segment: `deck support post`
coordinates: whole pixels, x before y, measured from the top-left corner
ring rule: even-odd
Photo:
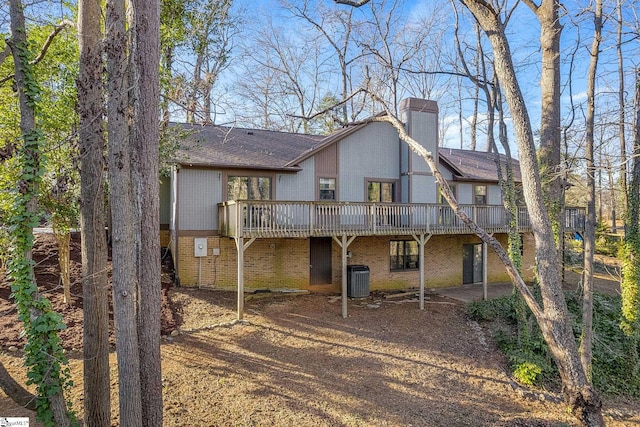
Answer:
[[[420,310],[424,310],[425,286],[425,269],[424,256],[425,252],[424,250],[425,246],[428,241],[432,236],[432,234],[425,235],[425,234],[413,235],[411,236],[418,242],[419,246],[419,304]]]
[[[235,240],[237,251],[237,320],[243,320],[244,300],[244,252],[256,239],[255,237],[251,238],[248,242],[244,243],[244,237],[236,237]]]
[[[333,238],[342,249],[342,283],[341,287],[342,305],[342,317],[347,319],[347,304],[348,300],[347,293],[347,250],[350,244],[355,240],[356,236],[348,238],[346,234],[343,234],[339,240],[335,235]]]
[[[487,286],[488,282],[487,277],[488,279],[488,274],[487,270],[488,264],[487,256],[488,252],[488,248],[487,243],[483,241],[482,246],[483,269],[483,275],[482,279],[483,287],[483,300],[488,300],[488,290]]]

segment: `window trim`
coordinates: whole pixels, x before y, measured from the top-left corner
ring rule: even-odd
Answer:
[[[269,199],[265,200],[273,200],[275,193],[276,178],[275,174],[269,174],[261,173],[258,171],[251,171],[235,170],[233,171],[228,171],[224,173],[224,178],[222,184],[223,185],[222,192],[224,198],[228,201],[234,200],[229,198],[229,182],[230,178],[236,177],[247,178],[265,178],[269,179]],[[256,199],[248,199],[251,200],[258,200]]]
[[[396,203],[399,199],[399,193],[400,181],[397,179],[381,178],[365,177],[364,188],[364,201],[370,203]],[[392,184],[393,188],[392,193],[392,202],[387,202],[373,201],[369,200],[369,187],[370,183],[378,183],[382,184],[384,183],[388,183]]]
[[[338,200],[338,181],[337,177],[333,176],[318,176],[316,183],[317,183],[316,188],[316,201],[322,201],[329,202]],[[324,179],[325,180],[333,180],[334,186],[333,192],[334,192],[334,199],[321,199],[321,192],[320,181]]]
[[[473,187],[473,204],[476,205],[488,205],[489,199],[489,186],[486,184],[475,184]],[[484,187],[484,195],[478,195],[477,193],[477,189],[483,187]],[[477,201],[477,197],[480,196],[484,196],[484,202],[482,203],[478,203]]]
[[[419,271],[420,266],[418,242],[414,240],[389,240],[389,268],[390,272],[404,272]],[[392,263],[392,246],[399,243],[402,243],[402,268],[393,268],[394,263]],[[410,244],[416,246],[417,251],[415,255],[407,255],[407,245]],[[408,268],[407,266],[410,262],[406,257],[413,256],[418,257],[415,263],[415,267]],[[397,261],[394,265],[398,265]],[[396,257],[400,257],[397,254]]]
[[[444,198],[442,191],[442,186],[438,185],[437,203],[440,204],[448,204],[448,203]],[[457,183],[448,181],[448,184],[452,191],[455,199],[458,201],[458,187]]]

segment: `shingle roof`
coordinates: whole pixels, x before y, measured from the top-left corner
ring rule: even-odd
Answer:
[[[188,133],[175,156],[182,165],[215,167],[283,170],[298,171],[299,163],[317,151],[343,138],[363,125],[346,127],[328,136],[303,134],[212,125],[182,124],[171,123],[171,126],[179,126]],[[497,182],[495,153],[444,148],[439,148],[440,162],[453,171],[454,180]],[[521,178],[518,160],[513,160],[515,181],[521,183]],[[504,165],[507,157],[500,153],[500,161]]]
[[[289,164],[295,159],[300,158],[303,154],[319,145],[326,138],[323,136],[311,135],[210,125],[180,124],[175,124],[171,126],[179,126],[189,133],[176,154],[179,164],[195,166],[288,170],[299,170],[296,164]]]
[[[454,180],[473,181],[492,181],[497,182],[496,161],[497,153],[491,153],[475,151],[445,148],[439,148],[439,156],[442,163],[450,167],[454,173]],[[514,173],[514,180],[521,183],[521,175],[518,161],[512,158]],[[502,167],[506,164],[507,157],[503,154],[499,154]]]

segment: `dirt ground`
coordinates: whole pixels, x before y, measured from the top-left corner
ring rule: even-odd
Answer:
[[[236,293],[219,291],[170,287],[169,275],[165,275],[162,358],[163,366],[165,426],[551,426],[574,425],[554,390],[532,390],[517,386],[508,375],[504,358],[496,349],[488,332],[465,316],[463,304],[429,291],[424,311],[419,311],[417,299],[408,294],[397,299],[377,293],[368,299],[349,301],[349,318],[342,319],[340,297],[323,295],[288,296],[256,295],[245,303],[245,322],[235,322]],[[8,299],[7,283],[0,286],[0,362],[24,384],[25,378],[20,351],[22,343],[13,305]],[[77,412],[82,416],[81,285],[73,286],[74,302],[62,311],[69,326],[63,334],[75,383],[70,397]],[[38,284],[52,289],[48,296],[60,307],[55,250],[51,236],[39,236],[36,258],[41,261],[38,267]],[[606,418],[609,426],[640,426],[640,402],[608,398],[605,402]],[[35,426],[33,414],[17,406],[0,391],[0,416],[29,416]],[[117,377],[114,351],[112,357],[112,399],[113,425],[117,425]],[[74,256],[73,278],[79,280],[79,258]]]

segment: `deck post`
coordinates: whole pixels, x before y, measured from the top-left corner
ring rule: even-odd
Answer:
[[[419,246],[419,304],[420,310],[424,310],[425,286],[425,271],[424,256],[425,252],[424,249],[426,244],[432,235],[430,234],[427,235],[423,234],[418,235],[412,235],[414,239],[418,242]]]
[[[482,277],[483,285],[483,300],[488,300],[488,290],[487,285],[488,281],[487,279],[488,275],[487,271],[488,263],[487,256],[488,252],[487,247],[488,247],[487,243],[483,241],[482,246],[483,268],[483,279]]]
[[[342,235],[342,282],[341,286],[342,300],[342,317],[346,319],[348,314],[347,311],[348,310],[347,305],[348,302],[347,297],[347,235]]]
[[[244,238],[240,236],[235,238],[235,240],[237,251],[237,320],[243,320],[244,298],[244,251],[254,242],[256,238],[252,238],[246,243],[244,243]]]
[[[333,238],[338,244],[342,249],[342,282],[341,286],[342,306],[342,317],[346,319],[348,314],[347,312],[348,308],[347,305],[348,301],[347,290],[347,250],[349,246],[354,240],[356,237],[355,235],[348,239],[346,234],[343,234],[339,240],[335,235]]]

